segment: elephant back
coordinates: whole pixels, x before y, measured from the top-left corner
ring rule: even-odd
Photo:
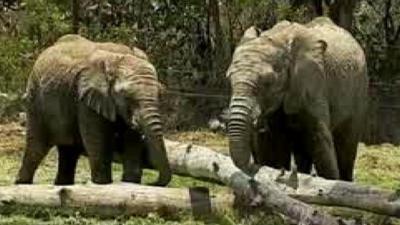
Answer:
[[[134,47],[131,48],[125,45],[113,43],[111,42],[97,42],[96,44],[96,48],[102,50],[110,52],[124,54],[133,55],[144,60],[148,60],[148,59],[147,55],[143,51],[138,48]]]
[[[84,63],[91,54],[95,51],[96,47],[92,42],[79,40],[73,41],[65,41],[57,41],[56,44],[50,47],[40,54],[34,65],[29,79],[38,81],[41,87],[51,86],[55,87],[61,85],[70,84],[74,81],[77,71],[78,66]]]
[[[342,74],[354,74],[354,72],[361,72],[365,69],[366,63],[364,52],[362,48],[355,38],[346,30],[338,26],[332,22],[329,18],[325,17],[318,17],[306,25],[317,37],[323,40],[327,43],[326,55],[328,63],[332,63],[332,65],[325,65],[334,67],[338,66],[339,69],[343,69]]]
[[[124,45],[108,42],[93,42],[79,35],[68,34],[58,39],[54,45],[48,48],[40,54],[33,67],[29,80],[32,80],[31,83],[38,83],[43,88],[53,88],[63,86],[72,87],[77,78],[77,76],[81,70],[89,65],[91,59],[93,59],[92,55],[97,53],[115,55],[128,55],[139,58],[144,61],[148,61],[147,55],[141,50],[137,48],[130,48]]]

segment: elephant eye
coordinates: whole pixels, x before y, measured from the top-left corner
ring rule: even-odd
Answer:
[[[282,65],[278,63],[273,65],[273,70],[277,73],[281,73],[283,69],[283,65]]]
[[[261,78],[261,83],[264,87],[273,84],[276,79],[277,75],[277,73],[273,71],[269,71],[269,72],[264,74]]]

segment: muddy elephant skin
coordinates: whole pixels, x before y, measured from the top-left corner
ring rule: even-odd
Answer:
[[[158,179],[153,185],[167,185],[171,178],[171,174],[163,138],[162,123],[159,110],[159,102],[160,86],[155,69],[148,60],[146,54],[138,49],[112,43],[99,43],[90,41],[78,35],[67,35],[60,38],[55,44],[44,51],[38,58],[29,77],[27,88],[27,131],[26,148],[16,182],[20,184],[32,183],[35,171],[52,146],[57,146],[59,155],[58,170],[55,184],[73,184],[77,160],[81,154],[87,154],[90,165],[92,182],[102,184],[112,182],[111,170],[112,154],[121,151],[121,159],[123,166],[123,181],[140,183],[142,174],[142,158],[147,154],[149,162],[159,173]]]
[[[363,50],[350,33],[334,24],[329,18],[319,17],[307,24],[301,24],[282,21],[269,30],[262,32],[253,27],[247,30],[235,51],[227,75],[230,80],[232,91],[228,128],[230,153],[235,165],[249,173],[257,169],[257,164],[290,169],[291,152],[294,155],[298,170],[302,172],[310,172],[313,163],[319,176],[332,179],[352,180],[357,147],[363,128],[367,103],[367,92],[368,82],[366,62]]]

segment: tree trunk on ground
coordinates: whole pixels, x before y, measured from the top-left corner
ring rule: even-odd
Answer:
[[[131,184],[92,185],[59,186],[39,185],[24,185],[0,187],[0,212],[11,208],[24,206],[53,208],[73,209],[81,211],[87,215],[95,215],[104,217],[140,215],[144,216],[150,213],[157,213],[162,216],[173,217],[183,212],[191,213],[198,218],[212,214],[220,213],[227,209],[232,207],[234,197],[229,194],[210,194],[207,188],[169,188],[155,187]],[[217,171],[220,178],[228,184],[245,200],[243,204],[248,201],[265,209],[269,212],[272,208],[298,224],[311,225],[325,225],[354,224],[349,222],[339,223],[337,219],[321,211],[316,210],[302,202],[295,200],[275,189],[273,184],[268,185],[259,184],[231,165],[228,171]],[[227,169],[225,164],[220,169]]]
[[[339,221],[335,218],[306,204],[310,203],[333,206],[343,206],[392,216],[400,217],[400,203],[398,194],[392,192],[348,182],[338,181],[331,181],[307,175],[285,174],[278,170],[266,167],[260,167],[253,179],[236,168],[229,157],[211,150],[209,148],[166,140],[166,144],[172,169],[175,173],[214,181],[225,184],[233,189],[241,205],[249,207],[255,207],[281,214],[297,224],[327,225],[332,224],[354,224],[353,221]],[[18,205],[77,208],[87,213],[106,216],[119,215],[143,215],[151,212],[155,212],[165,216],[175,215],[181,211],[191,212],[198,215],[206,215],[212,213],[216,213],[227,206],[231,206],[233,197],[228,194],[209,194],[207,189],[190,189],[165,188],[128,184],[118,185],[82,185],[58,187],[50,186],[37,186],[33,185],[0,187],[0,211],[10,206]]]
[[[220,205],[229,205],[231,198],[219,197],[210,198],[207,191],[196,189],[178,189],[154,187],[130,184],[131,185],[98,185],[84,186],[80,185],[64,187],[40,186],[31,185],[21,186],[0,187],[0,210],[15,204],[19,205],[73,208],[82,210],[86,213],[105,216],[120,215],[142,215],[151,212],[155,212],[161,215],[174,215],[178,212],[191,210],[199,215],[203,215],[218,211]],[[167,141],[172,165],[177,172],[202,175],[203,177],[214,178],[232,188],[240,200],[240,205],[244,207],[258,207],[269,212],[272,210],[283,215],[297,224],[311,225],[328,225],[353,224],[355,223],[340,221],[326,213],[288,196],[277,187],[276,183],[270,180],[264,180],[262,184],[256,181],[234,166],[229,158],[220,154],[201,148],[202,147],[176,143]]]
[[[266,167],[261,167],[255,176],[255,180],[268,189],[263,190],[273,189],[272,193],[285,193],[290,196],[306,203],[333,206],[347,207],[400,218],[400,198],[396,192],[357,184],[349,182],[330,180],[303,174],[294,175],[289,173],[282,175],[282,171]],[[166,144],[171,166],[174,172],[178,174],[221,182],[232,187],[232,180],[227,176],[222,173],[238,171],[229,157],[211,150],[205,147],[176,142],[166,140]],[[266,202],[270,204],[275,202]],[[281,192],[275,191],[280,190]]]
[[[225,209],[233,207],[233,196],[228,194],[221,194],[209,193],[207,188],[166,188],[146,186],[127,183],[122,184],[100,185],[91,184],[87,185],[61,186],[37,185],[25,185],[0,187],[0,212],[8,208],[18,206],[30,206],[52,208],[65,208],[76,209],[83,212],[87,215],[96,215],[104,218],[125,215],[129,216],[134,215],[145,216],[151,213],[156,213],[162,216],[169,217],[173,217],[178,215],[178,213],[190,213],[197,217],[211,214],[222,213]]]

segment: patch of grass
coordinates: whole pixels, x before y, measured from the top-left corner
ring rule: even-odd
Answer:
[[[23,215],[13,215],[8,217],[0,216],[0,225],[123,225],[121,224],[128,225],[176,225],[180,224],[185,225],[201,225],[205,223],[197,221],[192,220],[178,221],[171,221],[165,220],[155,215],[150,215],[146,218],[142,218],[136,217],[119,219],[119,218],[108,220],[100,220],[96,218],[87,218],[83,217],[77,214],[68,217],[58,216],[52,216],[49,220],[45,220],[38,218],[27,217]]]
[[[219,132],[215,133],[205,130],[199,130],[197,131],[186,132],[172,133],[167,135],[167,138],[178,141],[195,144],[198,145],[206,146],[212,148],[218,152],[227,153],[228,147],[228,140],[225,134]]]
[[[377,186],[384,188],[398,190],[396,189],[400,189],[400,147],[387,144],[382,144],[384,145],[370,146],[360,145],[357,159],[356,163],[355,174],[356,182]]]
[[[85,216],[73,211],[70,212],[37,208],[37,211],[18,209],[11,212],[2,212],[0,216],[0,225],[37,225],[101,225],[105,224],[116,225],[173,225],[177,224],[190,225],[216,224],[227,225],[239,224],[248,225],[264,224],[269,225],[285,225],[281,218],[275,216],[260,214],[244,218],[239,216],[234,212],[228,210],[226,214],[209,221],[194,220],[191,216],[183,216],[176,220],[167,220],[151,214],[144,218],[136,217],[124,218],[126,217],[112,218],[107,220]],[[356,182],[373,185],[384,188],[393,189],[400,189],[400,183],[400,147],[389,145],[367,146],[360,144],[355,171]],[[2,169],[0,171],[0,185],[10,185],[14,182],[22,157],[22,151],[24,144],[24,132],[16,124],[12,124],[7,127],[0,126],[0,160]],[[205,131],[175,133],[167,135],[169,139],[203,145],[219,150],[226,154],[228,144],[225,136],[220,133],[212,133]],[[42,184],[53,184],[56,175],[57,163],[57,153],[53,148],[37,170],[34,182]],[[228,190],[224,186],[191,178],[174,175],[169,187],[206,187],[215,192]],[[370,224],[381,225],[395,224],[400,225],[399,220],[391,219],[367,213],[349,211],[349,217],[358,216],[365,218]],[[76,183],[83,184],[90,182],[90,170],[88,161],[86,157],[81,157],[77,168]],[[119,182],[122,174],[122,165],[113,163],[113,177],[115,182]],[[144,171],[143,183],[147,183],[155,180],[157,176],[156,172],[149,170]],[[340,215],[347,214],[340,211]]]

